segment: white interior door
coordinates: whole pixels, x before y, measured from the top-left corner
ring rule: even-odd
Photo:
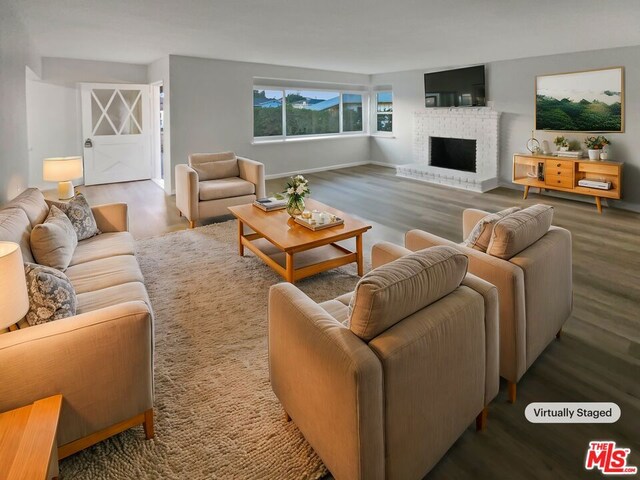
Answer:
[[[82,122],[84,149],[84,166],[85,184],[89,185],[149,179],[152,177],[153,167],[151,150],[150,85],[120,84],[86,84],[81,84]]]

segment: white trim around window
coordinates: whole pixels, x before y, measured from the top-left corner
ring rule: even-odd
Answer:
[[[386,89],[382,90],[374,90],[372,93],[372,102],[371,128],[372,136],[387,137],[394,138],[394,123],[393,119],[394,115],[394,100],[393,91],[390,89]],[[390,130],[378,130],[378,116],[390,116],[391,128]],[[386,93],[391,97],[387,103],[391,105],[380,111],[378,109],[379,95],[385,95]]]

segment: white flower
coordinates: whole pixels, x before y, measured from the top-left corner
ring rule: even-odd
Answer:
[[[302,175],[298,175],[294,178],[297,180],[301,181],[305,181],[305,179]]]
[[[305,190],[303,185],[299,185],[296,189],[296,194],[301,195],[303,194]]]
[[[294,194],[295,190],[293,187],[289,187],[287,190],[287,194],[292,195]]]

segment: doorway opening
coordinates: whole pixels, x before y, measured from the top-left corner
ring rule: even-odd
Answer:
[[[159,186],[164,189],[164,94],[162,82],[152,84],[152,95],[153,129],[153,173],[152,180]]]

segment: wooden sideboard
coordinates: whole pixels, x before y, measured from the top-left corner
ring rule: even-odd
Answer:
[[[530,187],[535,187],[540,189],[553,190],[590,196],[595,198],[598,213],[602,213],[601,198],[621,199],[622,163],[610,161],[593,161],[586,159],[572,159],[546,155],[516,154],[513,157],[513,183],[525,186],[523,198],[527,198]],[[582,179],[586,179],[611,182],[611,189],[603,190],[579,186],[578,182]],[[537,173],[539,164],[543,165],[543,179],[539,179]]]

